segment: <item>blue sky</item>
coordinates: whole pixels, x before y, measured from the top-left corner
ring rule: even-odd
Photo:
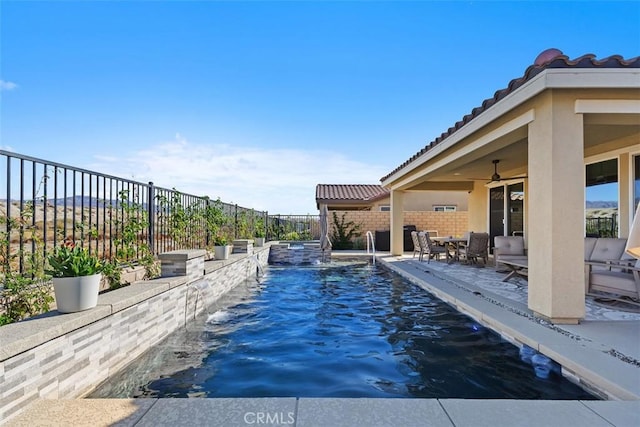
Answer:
[[[284,2],[198,1],[40,2],[3,0],[0,4],[0,148],[45,159],[155,184],[275,213],[315,213],[314,189],[317,183],[375,183],[516,77],[520,77],[541,51],[555,46],[572,59],[591,52],[600,58],[618,53],[627,59],[640,55],[640,2],[494,2],[476,1]]]

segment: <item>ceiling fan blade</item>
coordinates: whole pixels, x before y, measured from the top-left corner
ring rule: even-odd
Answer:
[[[507,178],[504,178],[499,175],[497,169],[498,163],[501,161],[498,159],[493,159],[492,162],[494,166],[494,172],[489,181],[488,182],[487,180],[485,185],[505,180],[520,179],[524,179],[529,177],[527,176],[519,176]],[[469,177],[471,178],[467,178],[468,180],[481,181],[488,179],[486,178],[475,178]]]

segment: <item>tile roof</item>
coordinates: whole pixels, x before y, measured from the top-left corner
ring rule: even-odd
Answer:
[[[533,65],[529,66],[522,77],[511,80],[506,88],[496,91],[493,97],[484,100],[481,105],[475,108],[468,114],[413,156],[381,179],[383,181],[411,163],[423,154],[444,140],[482,113],[546,69],[571,68],[640,68],[640,56],[625,60],[621,55],[613,55],[599,60],[592,54],[587,54],[575,59],[571,60],[559,50],[552,48],[544,51],[538,55]]]
[[[390,192],[380,185],[346,184],[318,184],[316,187],[316,202],[321,200],[326,201],[359,202],[371,202],[389,196]]]

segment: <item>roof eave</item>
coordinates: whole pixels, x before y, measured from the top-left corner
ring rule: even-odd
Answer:
[[[552,68],[544,70],[496,103],[440,142],[432,147],[400,169],[381,180],[381,186],[391,187],[394,182],[465,138],[547,89],[568,89],[583,88],[587,89],[620,88],[640,88],[640,69],[634,68],[623,69],[611,68],[604,69],[578,68]]]

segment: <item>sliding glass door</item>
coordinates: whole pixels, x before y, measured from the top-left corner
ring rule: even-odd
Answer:
[[[524,182],[502,185],[496,187],[490,188],[489,193],[490,201],[489,205],[490,213],[490,244],[492,248],[495,236],[511,235],[509,236],[517,235],[524,236]]]
[[[489,205],[490,213],[490,245],[492,249],[494,245],[494,237],[504,235],[504,222],[505,214],[504,216],[505,205],[504,200],[505,193],[504,186],[497,187],[494,187],[489,189],[490,201]]]

